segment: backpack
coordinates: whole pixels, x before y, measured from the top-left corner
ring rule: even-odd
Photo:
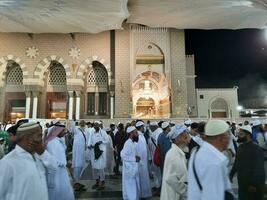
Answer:
[[[160,152],[160,145],[158,144],[157,146],[156,144],[152,138],[151,139],[156,148],[153,156],[153,161],[155,165],[159,167],[161,165]]]

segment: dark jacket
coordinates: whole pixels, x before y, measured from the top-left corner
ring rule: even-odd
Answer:
[[[244,186],[252,185],[253,186],[261,185],[265,183],[264,159],[264,157],[263,150],[257,145],[251,141],[246,143],[242,144],[238,147],[235,162],[230,174],[232,177],[237,171],[237,175],[238,181],[239,186],[243,185]]]

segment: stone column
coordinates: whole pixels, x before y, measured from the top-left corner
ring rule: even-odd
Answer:
[[[38,98],[39,92],[37,91],[38,92],[33,92],[33,104],[32,117],[33,119],[37,119],[37,115],[38,103]]]
[[[110,119],[113,119],[114,117],[114,93],[116,92],[112,91],[110,93]]]
[[[69,97],[69,104],[68,115],[68,119],[71,120],[73,119],[73,91],[68,91]]]
[[[95,92],[95,115],[96,115],[100,114],[98,113],[99,107],[99,92],[97,92],[99,91]]]
[[[76,109],[75,116],[76,120],[79,120],[80,118],[80,98],[81,92],[80,91],[76,91]]]
[[[26,94],[26,106],[25,110],[26,108],[25,113],[25,118],[30,118],[30,113],[31,99],[31,92],[29,91],[24,93]]]

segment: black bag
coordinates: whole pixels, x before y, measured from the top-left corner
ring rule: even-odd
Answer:
[[[198,152],[199,148],[199,146],[196,150],[193,161],[193,172],[197,183],[200,190],[201,192],[203,189],[203,188],[198,177],[197,172],[196,174],[195,163],[196,153]],[[225,196],[224,194],[225,198],[223,199],[228,200],[234,200],[234,197],[232,193],[228,191],[225,191]]]
[[[102,155],[103,151],[101,150],[100,149],[99,145],[101,144],[97,143],[96,143],[94,147],[95,160],[98,160],[101,155]]]

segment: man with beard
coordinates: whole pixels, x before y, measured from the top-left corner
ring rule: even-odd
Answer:
[[[171,149],[167,152],[164,165],[164,170],[162,180],[161,200],[186,200],[187,184],[187,161],[184,152],[188,151],[189,136],[186,125],[176,125],[172,130],[167,136],[172,142]]]
[[[141,159],[139,163],[138,162],[139,167],[138,172],[139,170],[140,188],[140,198],[143,199],[147,198],[151,196],[152,196],[151,187],[148,169],[148,150],[146,140],[144,136],[144,122],[142,121],[138,121],[135,126],[138,131],[138,136],[139,134],[137,145],[136,143],[136,148],[137,154]]]
[[[93,177],[96,181],[96,183],[92,186],[92,190],[93,189],[103,190],[105,187],[105,174],[104,170],[106,167],[106,146],[109,142],[107,133],[103,130],[100,127],[100,122],[95,122],[94,124],[94,128],[91,134],[88,145],[92,150],[92,154],[91,161],[93,172]]]
[[[57,163],[51,155],[46,151],[44,146],[42,142],[42,130],[39,124],[35,123],[26,123],[18,127],[16,136],[17,144],[14,150],[0,160],[0,200],[48,200],[48,193],[46,177],[46,171],[48,170],[56,172],[57,168]]]
[[[70,132],[72,132],[74,136],[73,146],[72,153],[72,163],[74,179],[74,187],[75,191],[80,191],[85,190],[84,188],[85,186],[78,181],[80,181],[83,169],[85,166],[87,147],[87,142],[90,135],[90,132],[88,128],[86,128],[86,124],[84,120],[80,121],[80,128],[76,127],[73,123]]]
[[[253,143],[252,138],[252,131],[251,126],[248,125],[240,127],[238,138],[237,142],[242,144],[238,147],[235,162],[230,174],[230,179],[232,180],[235,173],[237,173],[238,185],[239,185],[238,189],[239,199],[242,200],[263,200],[264,196],[264,185],[265,181],[264,162],[264,158],[262,149],[257,145]]]
[[[127,139],[127,135],[124,130],[124,126],[121,122],[118,126],[118,131],[115,136],[115,146],[117,153],[116,165],[114,169],[115,174],[119,174],[119,166],[121,162],[121,158],[120,154],[122,149],[123,149],[124,143],[125,143]]]
[[[128,200],[138,200],[139,198],[140,188],[140,184],[138,170],[138,163],[140,162],[140,158],[137,154],[135,144],[136,146],[136,142],[138,142],[138,134],[136,128],[133,126],[129,126],[126,131],[129,136],[129,138],[125,143],[123,148],[121,152],[121,157],[123,162],[122,179],[122,183],[123,199]]]

